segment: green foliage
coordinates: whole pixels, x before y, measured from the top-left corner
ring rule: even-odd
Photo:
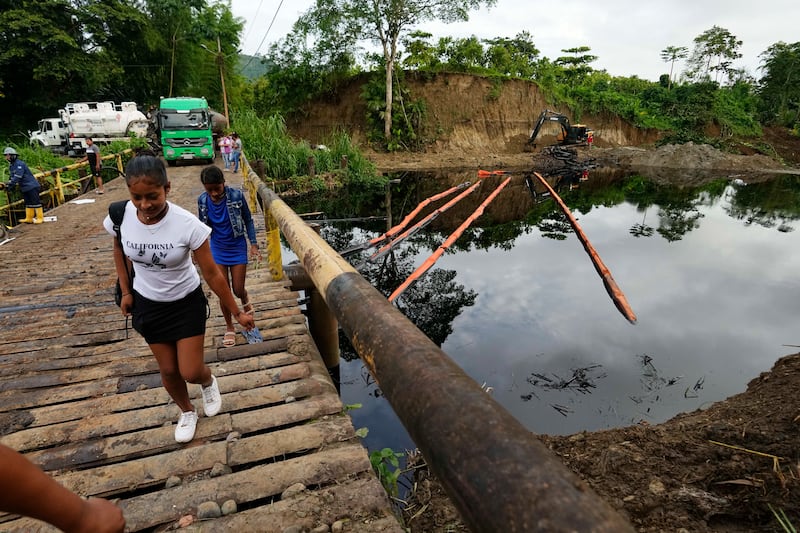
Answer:
[[[800,128],[800,41],[790,44],[779,42],[774,44],[761,54],[762,61],[761,65],[764,75],[760,81],[759,95],[761,100],[759,105],[761,118],[768,123],[777,124],[796,129]]]
[[[31,170],[35,174],[61,168],[74,164],[76,160],[54,154],[50,150],[36,146],[31,146],[27,142],[18,144],[3,138],[0,142],[0,148],[11,146],[17,150],[19,157]],[[131,139],[130,141],[120,140],[101,147],[101,155],[107,155],[120,153],[126,149],[139,146],[146,146],[146,139]],[[65,188],[67,196],[77,194],[79,190],[79,184],[65,185],[71,182],[77,182],[80,176],[78,170],[61,171],[61,181]],[[22,197],[18,190],[0,192],[0,206],[6,205],[7,197],[12,203]],[[6,182],[10,179],[9,172],[9,165],[3,160],[0,164],[0,182]],[[55,187],[55,179],[52,175],[39,180],[44,192]],[[124,165],[132,155],[122,155]],[[104,162],[105,167],[114,163]]]
[[[396,498],[399,494],[398,480],[403,471],[399,467],[399,458],[403,457],[404,453],[398,453],[389,448],[383,448],[382,450],[378,450],[370,452],[370,462],[380,481],[387,493],[392,497]]]
[[[229,3],[200,0],[161,0],[84,2],[76,0],[43,0],[37,2],[17,4],[0,10],[0,69],[5,74],[0,82],[0,115],[5,117],[0,126],[4,133],[24,131],[42,117],[52,116],[68,102],[91,101],[135,101],[143,107],[157,103],[160,96],[187,94],[206,94],[214,107],[222,109],[221,72],[225,77],[229,102],[236,103],[242,96],[242,80],[232,72],[243,22],[232,16]],[[217,53],[217,36],[222,50]],[[209,53],[201,45],[214,51]]]
[[[363,86],[361,95],[366,104],[367,110],[367,138],[375,147],[384,147],[389,151],[403,150],[410,151],[420,150],[426,142],[420,135],[426,112],[426,104],[422,99],[415,100],[402,82],[402,73],[397,80],[393,85],[394,96],[393,101],[396,109],[392,116],[391,130],[392,134],[390,139],[386,139],[384,135],[385,117],[385,84],[380,76],[372,76]]]
[[[316,0],[315,5],[303,14],[294,26],[295,32],[305,36],[314,35],[318,51],[337,57],[343,54],[354,54],[358,42],[365,40],[380,43],[382,51],[382,61],[385,74],[384,137],[390,144],[394,133],[392,116],[394,112],[393,99],[394,66],[399,54],[398,46],[404,34],[425,21],[451,22],[468,20],[468,12],[483,5],[492,6],[498,0],[394,0],[390,2],[376,2],[372,0]]]
[[[283,117],[279,115],[272,115],[264,119],[251,109],[234,111],[232,118],[236,125],[237,132],[243,138],[245,151],[250,161],[263,160],[268,178],[277,180],[293,178],[307,175],[309,158],[313,159],[316,172],[320,174],[336,172],[340,175],[343,184],[357,184],[363,187],[382,187],[386,179],[377,175],[373,164],[355,147],[347,134],[343,132],[334,133],[326,140],[325,149],[313,149],[306,141],[296,142],[288,135]],[[304,186],[319,190],[326,188],[325,182],[316,179],[301,182]],[[347,167],[343,171],[339,167],[343,157],[347,162]]]
[[[738,83],[729,88],[723,88],[715,92],[713,112],[715,122],[720,126],[722,137],[737,136],[761,136],[761,128],[756,118],[757,106],[757,99],[750,84]]]
[[[103,155],[120,153],[127,149],[144,149],[148,147],[148,143],[146,138],[139,138],[132,136],[128,139],[121,139],[115,140],[108,144],[101,146],[101,154]]]
[[[674,65],[677,60],[688,58],[688,48],[676,46],[669,46],[661,51],[661,59],[670,64],[670,70],[667,81],[667,89],[670,91],[673,80],[673,75]]]
[[[742,45],[742,41],[738,39],[727,30],[716,25],[694,38],[695,47],[688,63],[687,78],[697,81],[711,81],[713,75],[714,82],[718,82],[733,78],[735,71],[731,66],[732,61],[742,56],[738,50]]]
[[[326,41],[317,41],[311,49],[307,45],[306,40],[307,34],[296,29],[284,39],[272,46],[264,61],[270,68],[265,77],[253,83],[253,108],[263,115],[280,114],[285,116],[301,111],[304,105],[316,98],[333,95],[341,82],[358,73],[354,55],[346,49],[325,49]]]

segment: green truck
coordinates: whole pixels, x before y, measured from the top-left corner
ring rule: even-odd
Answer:
[[[212,113],[205,98],[187,97],[170,97],[161,99],[157,117],[161,143],[164,157],[170,166],[174,166],[178,160],[200,160],[205,163],[211,163],[215,156],[212,128]]]

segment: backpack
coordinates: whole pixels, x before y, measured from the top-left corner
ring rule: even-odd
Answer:
[[[122,246],[120,226],[124,218],[125,211],[128,200],[122,200],[124,201],[112,202],[108,208],[108,213],[113,224],[113,228],[116,233],[116,237],[121,247]],[[117,306],[121,305],[122,292],[119,278],[117,278],[115,286],[115,302]],[[125,266],[130,282],[131,289],[133,284],[134,270],[128,266],[130,266],[127,257],[125,257]]]

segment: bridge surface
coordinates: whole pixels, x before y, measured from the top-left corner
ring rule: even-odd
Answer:
[[[184,445],[174,442],[173,431],[179,413],[161,384],[157,366],[144,340],[127,325],[113,301],[112,239],[100,225],[110,202],[128,198],[122,178],[107,183],[105,195],[88,194],[78,199],[95,202],[65,204],[45,214],[58,220],[17,228],[0,248],[0,442],[21,452],[65,486],[82,495],[115,499],[124,512],[128,531],[162,531],[182,525],[189,531],[402,531],[326,369],[308,331],[296,296],[286,281],[272,281],[267,268],[249,269],[247,286],[264,343],[250,345],[238,334],[236,347],[222,348],[221,339],[226,327],[212,293],[204,357],[218,379],[223,398],[222,412],[213,418],[200,418],[194,441]],[[168,169],[172,186],[168,199],[194,212],[200,191],[199,166],[182,166]],[[53,531],[51,526],[27,518],[0,513],[0,531]],[[200,405],[199,386],[189,385],[194,404]],[[242,177],[226,174],[229,184],[239,187]],[[263,217],[258,215],[259,242],[263,243]]]

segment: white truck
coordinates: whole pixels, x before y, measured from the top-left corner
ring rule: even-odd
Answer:
[[[38,130],[28,132],[31,145],[35,145],[43,148],[47,148],[54,152],[67,154],[68,150],[68,146],[69,130],[60,118],[46,118],[38,121]]]
[[[109,101],[104,102],[89,102],[69,103],[59,111],[59,117],[39,120],[39,130],[30,133],[30,142],[57,151],[74,155],[84,154],[86,147],[86,138],[92,138],[93,142],[102,144],[134,135],[138,137],[146,137],[150,123],[134,102],[123,102],[119,104]]]

